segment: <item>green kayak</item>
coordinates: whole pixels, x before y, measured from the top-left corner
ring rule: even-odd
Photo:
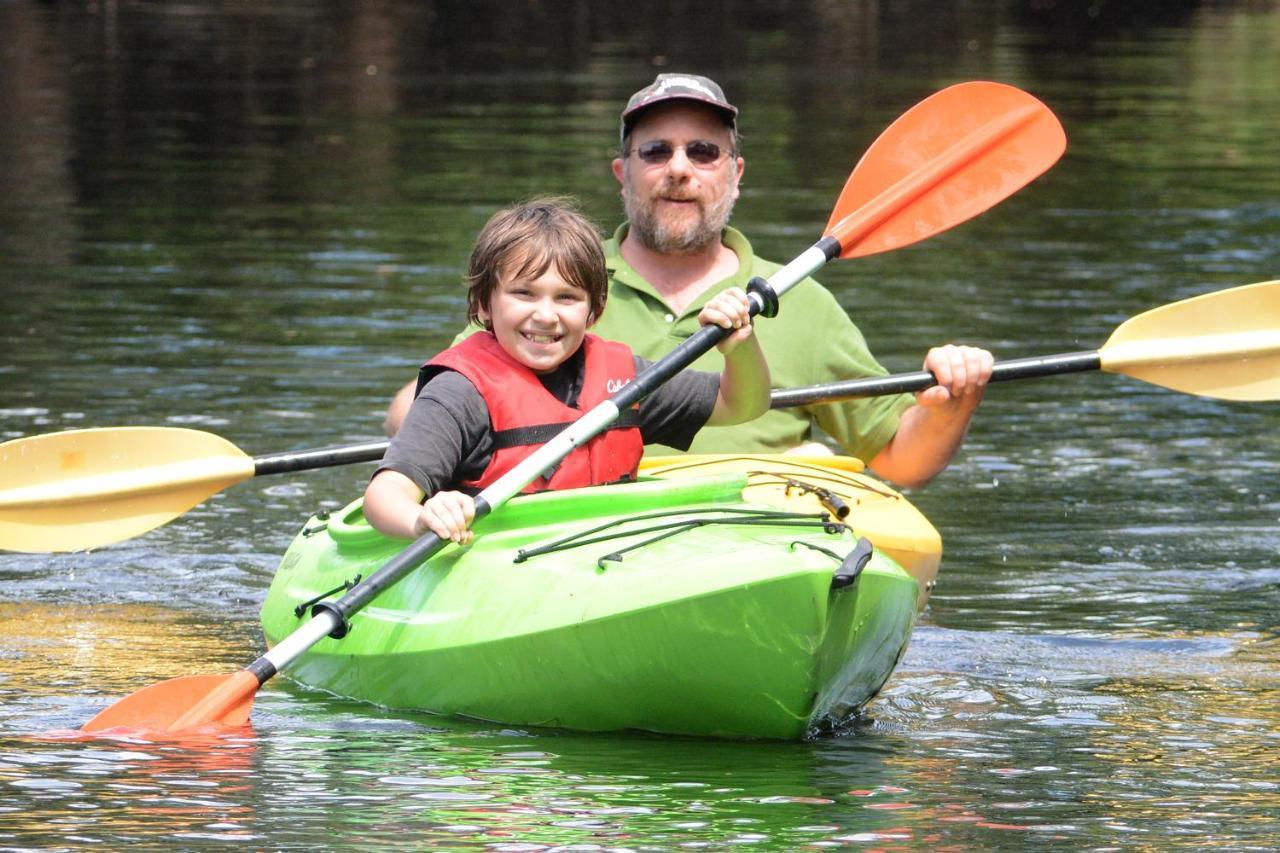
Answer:
[[[851,717],[882,688],[900,659],[937,568],[941,542],[928,522],[899,494],[858,473],[857,460],[756,457],[664,457],[647,463],[638,482],[517,497],[477,524],[472,545],[448,548],[354,615],[347,637],[319,641],[287,673],[297,682],[387,707],[469,717],[504,723],[595,731],[630,729],[701,736],[794,739]],[[385,538],[364,522],[359,500],[330,515],[310,518],[285,555],[261,611],[267,643],[276,644],[303,623],[308,602],[341,593],[344,583],[370,574],[408,543]]]

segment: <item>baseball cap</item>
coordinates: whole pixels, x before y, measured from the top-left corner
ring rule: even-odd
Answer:
[[[705,76],[679,73],[660,73],[654,81],[631,96],[621,115],[620,136],[624,139],[643,111],[660,103],[672,100],[691,100],[711,106],[721,113],[728,126],[734,126],[738,109],[728,102],[720,86]]]

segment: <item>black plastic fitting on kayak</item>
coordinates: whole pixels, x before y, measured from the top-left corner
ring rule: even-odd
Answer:
[[[361,581],[362,575],[357,575],[352,579],[344,582],[340,585],[332,589],[320,594],[309,600],[301,603],[294,608],[295,617],[300,618],[310,610],[316,604],[336,593],[348,591],[356,586]],[[305,529],[303,534],[306,535]]]
[[[818,489],[816,494],[822,506],[829,511],[836,520],[842,521],[847,518],[850,513],[850,507],[837,495],[826,489]]]
[[[766,279],[757,276],[750,279],[746,288],[747,294],[757,296],[760,300],[760,309],[758,314],[766,318],[772,318],[777,315],[779,308],[779,296]]]
[[[839,567],[835,570],[831,584],[833,589],[845,588],[855,583],[858,577],[873,556],[873,547],[871,542],[863,536],[857,542],[855,546],[844,559]]]
[[[792,489],[796,489],[802,494],[813,494],[828,512],[834,521],[842,521],[847,518],[850,513],[850,507],[837,495],[825,488],[809,483],[793,479],[786,479],[786,494],[790,494]]]

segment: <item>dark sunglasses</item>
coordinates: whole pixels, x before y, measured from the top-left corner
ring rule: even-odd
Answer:
[[[648,164],[659,165],[669,162],[678,148],[683,149],[687,158],[697,166],[710,166],[719,161],[722,154],[721,148],[715,143],[703,140],[695,140],[683,146],[674,146],[666,140],[653,140],[642,144],[634,150],[639,159]]]

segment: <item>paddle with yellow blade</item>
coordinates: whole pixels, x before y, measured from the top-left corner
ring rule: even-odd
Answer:
[[[165,427],[120,427],[76,430],[18,439],[0,444],[0,549],[33,552],[57,552],[89,549],[131,538],[167,523],[223,489],[254,476],[290,472],[380,459],[388,443],[384,441],[251,458],[232,443],[214,434],[192,429]]]
[[[876,141],[853,172],[821,240],[767,279],[750,283],[751,314],[774,315],[781,295],[831,260],[854,257],[903,246],[944,230],[986,209],[1036,177],[1056,161],[1065,148],[1065,136],[1055,117],[1042,103],[1015,88],[993,83],[968,83],[945,89],[905,113],[887,132],[889,142]],[[352,617],[379,594],[430,558],[448,543],[428,533],[337,599],[316,603],[310,620],[240,672],[225,676],[193,676],[161,682],[122,699],[90,720],[83,728],[91,733],[121,727],[177,732],[209,725],[242,725],[247,719],[254,694],[263,683],[325,639],[340,640],[353,626]],[[628,409],[712,347],[729,332],[716,326],[705,326],[607,400],[596,406],[476,496],[476,521],[485,516],[618,418],[619,412]],[[877,180],[862,180],[859,172],[884,172]]]
[[[168,522],[219,490],[249,477],[381,459],[387,441],[250,458],[224,438],[191,429],[127,427],[70,431],[0,443],[0,549],[42,552],[89,548],[130,538]],[[990,382],[1094,371],[1125,375],[1177,391],[1225,400],[1259,401],[1280,399],[1280,280],[1209,293],[1153,309],[1124,322],[1099,350],[1006,360],[996,364]],[[772,391],[772,408],[786,408],[924,390],[935,383],[931,373],[921,371]]]
[[[994,382],[1098,370],[1127,376],[1184,393],[1235,401],[1263,401],[1280,399],[1280,281],[1269,281],[1208,293],[1150,310],[1121,323],[1101,349],[996,362],[989,382]],[[772,394],[773,409],[924,390],[937,382],[928,371],[917,372],[776,390]]]

